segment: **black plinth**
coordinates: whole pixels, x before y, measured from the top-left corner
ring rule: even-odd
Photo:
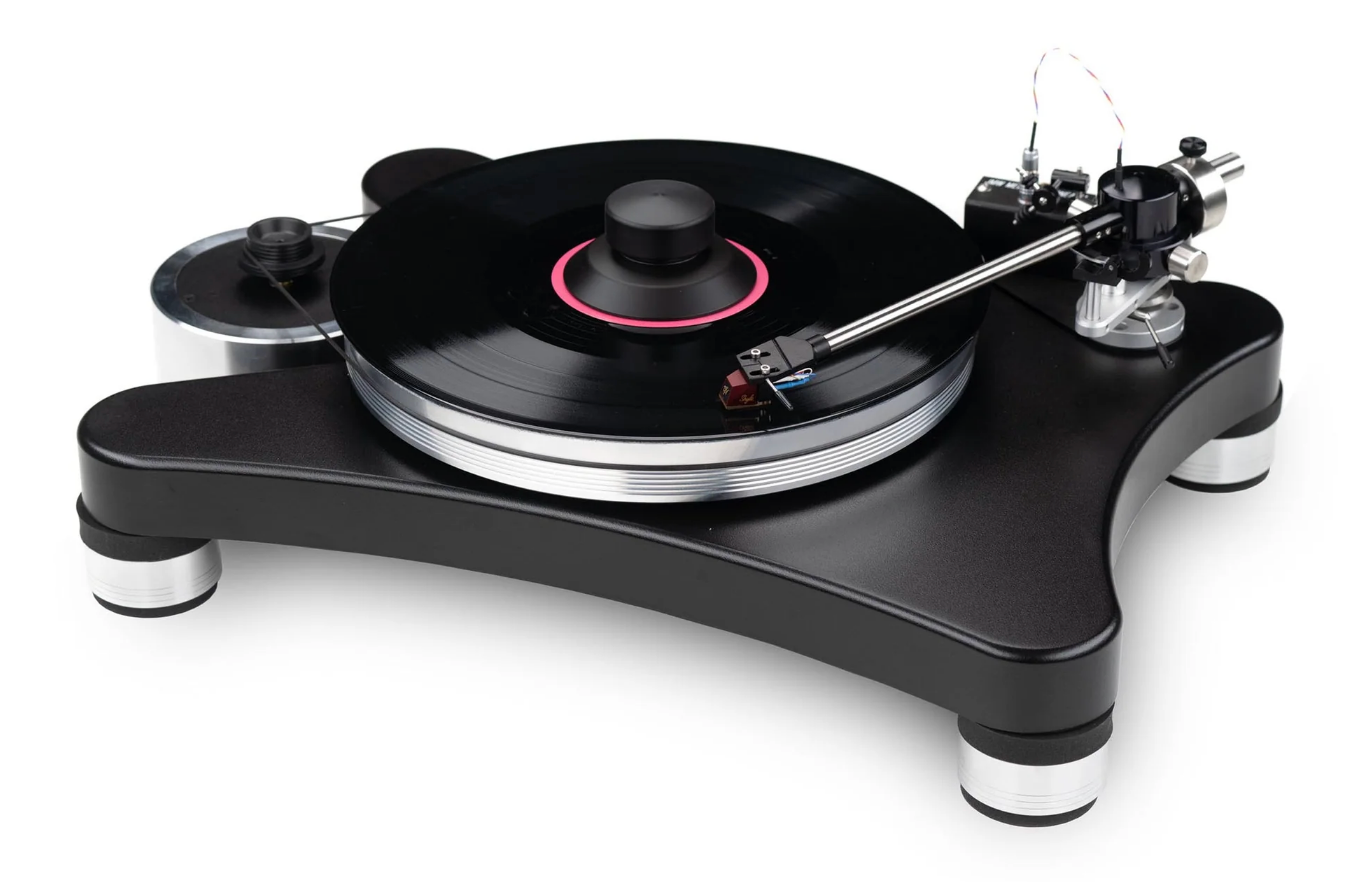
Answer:
[[[1120,618],[1111,575],[1112,561],[1138,509],[1168,474],[1199,446],[1274,402],[1279,386],[1280,317],[1255,294],[1225,285],[1176,286],[1190,318],[1186,337],[1172,349],[1178,366],[1166,372],[1154,354],[1109,350],[1081,339],[1048,316],[1072,311],[1081,286],[1044,280],[1020,293],[1038,309],[1001,292],[993,296],[968,390],[949,417],[922,441],[869,468],[819,485],[765,497],[712,503],[655,505],[583,502],[495,485],[425,457],[384,431],[356,400],[340,365],[320,366],[132,389],[95,405],[79,427],[84,503],[100,523],[129,534],[273,542],[414,559],[541,582],[636,604],[783,646],[931,700],[978,724],[1012,733],[1054,732],[1082,725],[1104,713],[1115,702]]]

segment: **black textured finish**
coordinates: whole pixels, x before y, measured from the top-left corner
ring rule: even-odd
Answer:
[[[961,735],[965,741],[980,752],[996,759],[1020,765],[1037,766],[1059,765],[1085,758],[1100,749],[1109,741],[1113,731],[1112,708],[1098,718],[1082,726],[1060,732],[1033,734],[1024,734],[999,731],[960,717],[958,724]]]
[[[993,293],[968,390],[948,417],[918,443],[859,472],[810,487],[762,497],[713,503],[650,505],[577,501],[496,485],[425,457],[381,428],[356,399],[341,366],[329,365],[139,388],[120,393],[91,408],[79,429],[84,500],[95,517],[122,532],[272,542],[415,559],[542,582],[639,605],[767,641],[911,692],[987,727],[1012,732],[1059,732],[1097,718],[1115,703],[1120,621],[1110,564],[1134,516],[1163,479],[1204,442],[1271,404],[1278,392],[1280,317],[1266,301],[1242,289],[1204,283],[1179,290],[1190,311],[1191,331],[1174,349],[1177,369],[1164,372],[1154,356],[1095,347],[1012,297]],[[1070,314],[1076,296],[1036,279],[1036,288]]]
[[[367,210],[376,211],[402,196],[443,177],[489,161],[487,157],[468,151],[449,148],[422,148],[401,152],[384,158],[370,167],[364,175],[361,184]]]
[[[205,592],[194,599],[170,606],[151,608],[133,608],[114,604],[97,595],[93,595],[96,601],[107,610],[124,616],[136,618],[160,618],[182,614],[200,606],[214,595],[218,585],[214,585]]]
[[[1078,819],[1087,813],[1095,804],[1096,800],[1070,812],[1054,815],[1035,816],[1021,815],[1000,810],[987,805],[974,798],[961,786],[961,793],[970,806],[986,817],[1013,826],[1032,828],[1057,826]]]
[[[156,562],[182,556],[207,545],[208,539],[197,539],[131,535],[111,529],[97,521],[88,511],[82,498],[78,498],[76,508],[80,524],[80,536],[85,545],[102,556],[117,560],[136,562]]]

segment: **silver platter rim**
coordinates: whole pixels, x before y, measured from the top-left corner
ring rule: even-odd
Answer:
[[[200,314],[183,302],[178,293],[178,277],[183,268],[195,257],[218,246],[245,239],[246,229],[242,228],[210,236],[192,243],[170,256],[156,271],[151,282],[152,299],[159,312],[173,323],[193,332],[220,339],[266,345],[318,342],[324,339],[310,323],[288,328],[258,328],[220,321]],[[352,231],[337,227],[321,225],[312,227],[313,235],[345,243]],[[342,336],[337,320],[332,319],[320,324],[326,335],[333,337]]]
[[[859,469],[911,444],[940,422],[962,394],[971,372],[976,341],[970,339],[961,350],[925,379],[889,397],[835,417],[770,431],[710,438],[609,438],[558,432],[493,419],[437,401],[399,383],[372,365],[349,343],[349,375],[359,398],[379,422],[407,443],[441,461],[481,477],[525,489],[582,499],[654,503],[703,501],[756,496],[816,483]]]

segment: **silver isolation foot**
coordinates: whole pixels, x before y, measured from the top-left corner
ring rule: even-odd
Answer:
[[[1066,732],[1043,735],[1024,735],[994,730],[960,719],[959,777],[962,793],[971,806],[990,818],[1018,826],[1052,826],[1073,820],[1088,812],[1104,788],[1108,766],[1108,742],[1113,729],[1109,712],[1091,723]]]
[[[195,550],[182,555],[155,561],[127,561],[104,556],[90,548],[86,547],[86,565],[92,592],[105,607],[124,614],[138,616],[159,616],[176,614],[198,606],[210,596],[219,581],[222,569],[219,545],[214,539]]]
[[[1275,456],[1276,424],[1254,435],[1232,438],[1220,438],[1210,441],[1193,454],[1172,473],[1171,477],[1187,484],[1205,485],[1212,488],[1250,486],[1266,475],[1271,467]]]
[[[86,564],[90,587],[97,601],[111,611],[134,617],[159,617],[185,612],[202,604],[214,593],[222,571],[219,543],[215,540],[131,535],[109,528],[95,518],[80,498],[77,502],[81,538],[86,548]]]
[[[1183,487],[1204,492],[1232,492],[1255,486],[1267,476],[1275,458],[1278,419],[1282,405],[1282,388],[1272,405],[1202,446],[1170,474],[1169,481]]]

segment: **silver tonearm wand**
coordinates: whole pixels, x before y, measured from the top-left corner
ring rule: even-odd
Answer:
[[[828,353],[837,351],[886,328],[891,327],[931,308],[975,290],[987,284],[1077,247],[1085,242],[1088,234],[1085,227],[1075,223],[1063,229],[896,303],[823,334]],[[1106,218],[1106,226],[1115,223],[1118,218]]]
[[[779,336],[739,355],[739,366],[750,380],[776,380],[819,361],[851,345],[926,311],[1028,267],[1083,245],[1121,223],[1123,218],[1114,211],[1092,211],[1071,221],[1067,227],[882,309],[825,333],[805,338]]]

